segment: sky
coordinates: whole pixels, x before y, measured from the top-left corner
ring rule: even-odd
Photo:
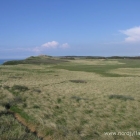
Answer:
[[[0,59],[5,58],[26,58],[30,56],[34,56],[44,54],[44,55],[59,56],[75,55],[78,56],[133,56],[140,56],[140,0],[0,0]]]

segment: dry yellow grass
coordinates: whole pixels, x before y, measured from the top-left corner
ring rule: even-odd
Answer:
[[[118,68],[120,69],[116,69],[111,71],[110,72],[122,75],[126,74],[124,75],[136,76],[140,76],[140,68]]]
[[[50,135],[53,139],[60,140],[91,140],[96,139],[103,140],[105,139],[112,140],[116,138],[121,139],[139,139],[139,136],[135,136],[131,137],[126,135],[124,136],[106,136],[103,132],[117,132],[136,131],[140,131],[140,108],[139,110],[140,102],[140,77],[104,77],[97,75],[99,74],[84,72],[63,70],[61,69],[55,69],[51,66],[39,65],[18,65],[16,66],[1,66],[0,73],[1,73],[0,80],[2,80],[1,85],[2,85],[1,90],[2,90],[1,94],[6,94],[7,98],[13,98],[14,95],[5,89],[4,90],[4,86],[23,85],[28,87],[30,89],[28,91],[20,93],[21,97],[27,99],[17,106],[22,109],[26,113],[34,118],[34,123],[38,126],[36,129],[41,132],[45,135]],[[119,70],[117,69],[110,72],[122,74],[136,75],[134,74],[140,75],[139,69],[135,69],[135,73],[133,73],[133,69],[127,69]],[[80,60],[76,60],[75,63],[85,64],[84,63],[91,65],[92,64],[103,64],[102,60]],[[109,96],[113,94],[134,97],[134,100],[109,99]],[[87,83],[74,83],[69,80],[83,80]],[[119,64],[119,62],[115,61],[110,61],[106,64]]]
[[[116,61],[118,60],[111,61],[113,60],[98,59],[97,60],[95,59],[96,60],[90,59],[86,59],[88,60],[82,59],[78,59],[74,60],[74,63],[80,64],[81,66],[81,64],[86,65],[112,65],[121,64],[125,64],[121,62]],[[73,64],[73,60],[69,60],[72,62]]]

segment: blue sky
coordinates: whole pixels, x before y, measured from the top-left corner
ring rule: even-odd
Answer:
[[[131,56],[136,56],[140,55],[140,0],[73,0],[0,0],[0,58],[25,58],[32,55],[38,55],[43,54],[55,56],[70,55],[81,55],[104,56],[122,55]]]

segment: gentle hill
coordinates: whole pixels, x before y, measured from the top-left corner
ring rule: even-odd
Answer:
[[[41,55],[37,56],[32,56],[23,60],[18,60],[8,61],[2,64],[5,65],[11,65],[26,64],[55,64],[65,62],[69,62],[67,60],[63,60],[59,58],[45,55]]]

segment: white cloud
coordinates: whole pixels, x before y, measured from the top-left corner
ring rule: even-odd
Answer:
[[[46,50],[47,49],[52,49],[61,48],[59,49],[69,48],[69,47],[68,43],[60,44],[56,41],[53,41],[45,43],[38,47],[33,48],[32,51],[37,53],[41,53],[41,52]]]
[[[50,42],[48,42],[42,45],[42,47],[47,48],[57,48],[59,44],[58,42],[54,41]]]
[[[69,48],[69,47],[68,43],[65,43],[61,45],[61,48]]]
[[[135,27],[125,30],[121,30],[119,31],[127,36],[124,41],[127,43],[135,43],[140,42],[140,25],[139,27]]]

